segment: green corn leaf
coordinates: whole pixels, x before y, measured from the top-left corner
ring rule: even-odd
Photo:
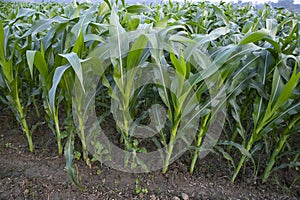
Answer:
[[[296,68],[295,66],[294,71],[290,79],[287,83],[282,90],[278,99],[273,107],[273,109],[277,109],[276,110],[282,105],[289,99],[291,95],[293,90],[298,83],[300,76],[300,71],[298,74],[297,71],[297,66]]]
[[[262,118],[263,118],[263,116],[266,111],[264,110],[265,108],[263,104],[263,98],[261,97],[256,97],[254,101],[253,109],[253,115],[252,113],[254,123],[254,127],[258,127],[257,126]]]
[[[5,43],[5,39],[4,28],[2,24],[2,21],[0,21],[0,62],[4,62],[6,60],[5,51],[5,45],[4,47]]]
[[[55,72],[53,78],[53,83],[51,88],[49,92],[49,99],[50,107],[52,111],[52,113],[55,113],[56,109],[55,108],[55,96],[57,88],[58,85],[61,80],[62,77],[66,70],[70,68],[70,65],[64,65],[66,66],[57,67],[55,70]]]
[[[37,33],[42,32],[49,28],[51,25],[51,24],[55,23],[64,24],[70,21],[70,19],[66,19],[66,18],[60,16],[56,16],[56,17],[49,19],[42,19],[35,21],[31,28],[24,36],[31,35],[35,36]]]
[[[61,56],[67,59],[70,64],[75,72],[80,82],[83,89],[84,91],[83,76],[83,75],[81,63],[76,53],[72,52],[68,54],[58,54]]]
[[[239,106],[235,100],[231,98],[230,103],[233,109],[232,114],[233,117],[237,124],[236,123],[236,128],[239,134],[242,138],[244,141],[245,137],[245,129],[244,129],[240,115],[241,115],[241,110]]]
[[[26,50],[26,55],[27,61],[29,68],[32,79],[33,77],[33,66],[35,66],[38,70],[39,72],[42,76],[44,80],[46,80],[49,74],[48,67],[46,62],[41,52],[37,51],[28,50],[27,52]]]
[[[73,134],[70,134],[68,137],[64,150],[64,154],[66,161],[66,169],[69,176],[73,184],[77,187],[82,190],[86,190],[87,189],[82,186],[81,186],[75,178],[75,171],[72,165],[74,149],[74,138]]]
[[[289,22],[292,23],[291,28],[289,34],[286,38],[282,39],[283,45],[282,44],[282,49],[284,49],[292,43],[294,39],[296,34],[299,27],[298,26],[298,20],[295,20],[293,19]]]
[[[221,152],[223,156],[226,160],[230,161],[231,165],[231,166],[235,167],[235,164],[233,159],[231,155],[225,151],[224,150],[224,149],[220,147],[215,147],[217,148],[219,152]]]
[[[291,162],[289,163],[285,163],[273,168],[272,171],[277,171],[277,170],[289,167],[300,167],[300,162]]]
[[[114,77],[121,80],[119,85],[125,86],[124,85],[125,81],[123,77],[125,72],[124,64],[123,63],[122,59],[123,55],[127,54],[129,50],[128,34],[119,22],[119,18],[117,14],[114,10],[112,10],[110,18],[110,25],[109,31],[111,35],[109,41],[109,46],[111,62],[112,62],[115,68],[114,71]]]
[[[245,156],[252,160],[252,161],[255,165],[255,162],[252,156],[249,151],[248,151],[241,145],[237,143],[230,141],[224,141],[217,143],[220,145],[228,145],[232,146],[236,148]]]
[[[270,99],[271,104],[270,102],[269,106],[270,105],[267,110],[267,112],[271,111],[271,105],[275,103],[279,96],[282,91],[282,90],[284,86],[284,84],[279,73],[279,71],[277,67],[276,67],[273,74],[272,87]]]
[[[183,52],[181,51],[180,59],[176,57],[173,51],[171,51],[170,56],[171,61],[175,68],[178,73],[181,74],[182,77],[185,77],[186,75],[186,66],[185,64]]]
[[[5,50],[5,36],[4,29],[2,23],[2,21],[0,21],[0,65],[2,68],[3,73],[7,81],[10,83],[14,80],[13,76],[12,61],[11,59],[7,61],[6,59]]]
[[[297,74],[296,71],[296,66],[290,79],[284,87],[281,86],[280,85],[280,81],[281,79],[279,75],[279,72],[277,68],[275,68],[274,73],[272,87],[272,91],[270,100],[267,107],[267,111],[265,114],[265,120],[269,119],[274,113],[277,110],[289,99],[296,84],[297,84],[300,77],[300,73]],[[275,99],[276,95],[278,97]],[[280,88],[280,87],[281,87],[281,91]]]
[[[166,28],[169,20],[169,17],[167,16],[165,17],[161,20],[159,21],[155,24],[155,28],[161,29]]]
[[[35,54],[36,51],[26,51],[27,64],[28,64],[31,76],[32,79],[33,77],[33,69]]]
[[[248,23],[247,21],[243,27],[241,32],[244,33],[248,33],[246,32],[250,31],[251,27],[252,27],[253,23],[248,21]]]
[[[220,8],[215,5],[212,5],[212,7],[215,12],[216,16],[222,20],[225,25],[229,25],[230,22],[224,13]]]
[[[268,37],[265,37],[264,40],[265,40],[270,43],[270,44],[274,46],[274,47],[278,53],[281,53],[281,48],[279,44],[275,41],[272,39]]]
[[[300,115],[295,115],[295,117],[294,115],[290,121],[289,125],[288,126],[289,129],[292,129],[300,120]]]
[[[111,11],[112,9],[113,3],[111,3],[111,0],[104,0],[104,1],[109,8]]]
[[[121,25],[119,22],[119,18],[116,12],[114,11],[112,11],[110,19],[110,25],[109,31],[111,36],[109,41],[110,43],[110,56],[113,58],[120,59],[121,61],[123,53],[127,53],[129,49],[128,36],[125,30]]]
[[[171,35],[169,39],[171,41],[180,42],[184,44],[190,43],[193,44],[198,44],[196,41],[184,36],[178,35]]]
[[[1,63],[0,61],[0,65],[2,65],[3,69],[2,67],[3,73],[5,77],[8,82],[8,83],[12,83],[12,82],[14,79],[13,74],[13,70],[12,61],[10,60],[6,62],[7,61],[5,61]]]
[[[86,58],[99,58],[103,60],[99,60],[100,62],[101,63],[102,63],[108,59],[110,58],[110,51],[109,46],[111,46],[107,43],[103,44],[99,46],[89,53],[88,57]]]
[[[102,16],[107,15],[105,14],[109,11],[109,7],[107,3],[102,3],[101,5],[100,3],[98,14],[98,16]]]
[[[277,30],[278,24],[276,19],[267,19],[266,22],[266,29],[269,31],[272,38],[275,39],[276,33],[277,35]]]
[[[125,23],[127,23],[128,31],[136,30],[140,24],[141,20],[140,18],[142,17],[138,16],[129,16],[129,18],[127,22]]]
[[[129,13],[135,13],[140,14],[144,12],[152,12],[152,11],[148,6],[144,5],[140,5],[136,4],[137,5],[131,5],[127,7],[126,6],[126,11]]]
[[[279,122],[283,121],[284,117],[286,117],[290,115],[292,114],[290,113],[296,112],[297,114],[297,111],[300,107],[300,103],[294,103],[296,104],[292,104],[288,109],[283,112],[280,113],[274,117],[271,118],[272,122],[275,122],[275,124],[278,120]],[[292,118],[290,121],[289,125],[288,125],[290,128],[290,130],[295,123],[296,123],[295,119],[298,119],[296,118]]]
[[[127,69],[128,71],[135,67],[137,67],[140,63],[141,58],[145,47],[148,42],[147,37],[143,35],[141,35],[133,44],[128,54],[127,61]]]
[[[254,103],[254,109],[253,113],[254,127],[256,127],[264,114],[265,110],[263,103],[263,96],[259,97],[256,97]],[[267,70],[269,66],[267,65],[269,65],[268,61],[268,57],[269,53],[266,53],[266,57],[265,58],[264,63],[261,62],[263,65],[262,80],[260,80],[263,86],[265,86],[267,77]],[[272,100],[272,97],[271,98]]]
[[[221,37],[219,36],[223,36],[230,32],[230,29],[226,27],[219,27],[221,28],[217,28],[210,32],[208,36],[210,36],[207,38],[211,41],[215,40],[219,38]]]
[[[81,30],[79,35],[76,41],[72,50],[72,52],[76,53],[78,57],[80,57],[81,58],[84,51],[84,36],[82,30]]]
[[[94,34],[87,34],[86,36],[85,34],[84,41],[84,42],[95,41],[97,41],[103,43],[104,41],[104,40],[101,36]]]
[[[16,19],[23,17],[28,17],[36,13],[37,11],[32,9],[26,8],[21,8],[18,13],[16,17]]]
[[[269,36],[268,32],[264,31],[256,31],[258,32],[254,32],[247,35],[239,42],[239,45],[245,45],[243,44],[253,43],[264,39],[268,37]]]
[[[295,67],[292,75],[290,79],[284,86],[280,92],[278,98],[268,102],[267,109],[262,120],[257,129],[257,132],[259,132],[269,123],[277,117],[276,113],[280,107],[282,107],[291,96],[293,91],[299,80],[300,76],[300,71],[297,75],[297,67]],[[279,78],[277,74],[279,74],[277,70],[277,73],[275,68],[273,82],[275,84],[271,85],[276,88],[271,90],[274,92],[270,95],[274,98],[274,93],[276,93],[279,84],[277,83]]]

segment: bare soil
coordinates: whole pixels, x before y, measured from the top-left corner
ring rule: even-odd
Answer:
[[[267,184],[261,184],[259,180],[253,180],[250,166],[249,172],[245,171],[243,176],[238,177],[238,180],[233,185],[230,181],[232,170],[230,170],[227,161],[212,154],[199,161],[195,174],[191,175],[188,172],[188,153],[171,165],[167,173],[163,174],[159,171],[142,174],[131,174],[118,171],[105,166],[100,163],[93,163],[91,170],[82,160],[75,160],[74,165],[77,170],[77,178],[80,184],[84,186],[87,190],[81,190],[75,187],[70,181],[65,169],[65,158],[57,156],[55,138],[48,129],[47,126],[41,126],[35,131],[33,139],[35,144],[36,149],[34,153],[29,153],[25,137],[8,109],[3,109],[0,114],[0,199],[94,199],[148,199],[152,200],[177,199],[276,199],[300,199],[300,181],[292,184],[295,179],[300,176],[298,171],[292,169],[288,170],[286,169],[274,173]]]

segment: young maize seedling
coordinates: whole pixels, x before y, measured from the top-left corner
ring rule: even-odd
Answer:
[[[14,64],[14,52],[12,55],[7,61],[5,52],[7,52],[5,44],[7,44],[6,40],[8,40],[5,35],[3,25],[1,20],[0,22],[0,55],[1,77],[2,81],[1,88],[7,99],[12,109],[16,116],[16,118],[20,124],[27,138],[28,143],[30,152],[34,152],[34,147],[32,139],[32,134],[29,128],[27,123],[25,111],[26,111],[26,107],[21,100],[22,84],[23,81],[20,75],[25,67],[24,61],[18,64]]]
[[[246,149],[248,152],[251,151],[253,144],[262,138],[262,134],[265,127],[275,121],[279,119],[277,118],[282,116],[282,113],[278,112],[279,109],[286,105],[287,102],[291,97],[293,90],[297,84],[300,77],[300,72],[297,74],[297,64],[295,64],[294,70],[290,78],[287,83],[283,87],[283,84],[279,72],[278,67],[275,67],[273,77],[272,87],[272,91],[271,96],[266,109],[264,113],[260,110],[261,106],[260,102],[257,107],[258,109],[257,115],[263,115],[260,117],[256,116],[254,122],[254,128],[251,135],[249,140],[246,145]],[[243,155],[236,169],[231,181],[234,182],[237,176],[247,157],[246,155]],[[293,105],[289,106],[284,113],[286,113],[292,109],[293,109]],[[260,101],[255,101],[258,102]]]

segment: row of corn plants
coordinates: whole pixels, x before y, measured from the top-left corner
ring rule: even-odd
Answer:
[[[0,75],[1,103],[8,105],[26,136],[30,152],[34,152],[34,142],[32,138],[36,126],[45,121],[57,141],[57,155],[65,155],[69,175],[76,184],[72,162],[75,153],[79,152],[88,166],[108,152],[100,147],[98,152],[89,152],[91,133],[87,126],[88,120],[85,115],[88,104],[76,103],[77,107],[72,107],[74,89],[81,88],[76,95],[78,102],[95,100],[86,90],[92,83],[87,79],[89,73],[101,75],[101,79],[96,87],[96,105],[102,109],[102,119],[107,120],[116,128],[120,146],[130,153],[124,159],[124,165],[146,167],[135,154],[150,151],[149,144],[165,151],[161,155],[161,170],[166,173],[169,165],[185,150],[191,153],[190,174],[199,166],[198,161],[205,151],[204,142],[219,116],[224,115],[223,130],[218,130],[221,139],[213,138],[215,147],[210,151],[227,159],[232,171],[232,183],[242,173],[241,169],[249,162],[252,166],[254,177],[259,176],[264,183],[273,171],[286,167],[299,167],[299,133],[300,123],[299,78],[300,47],[299,26],[300,15],[284,9],[274,9],[267,5],[261,9],[257,9],[250,5],[242,6],[221,2],[217,5],[205,2],[194,3],[190,2],[141,5],[127,5],[125,1],[106,1],[98,4],[76,3],[68,4],[46,3],[0,3]],[[148,117],[163,125],[152,129],[159,133],[148,139],[133,136],[132,131],[134,127],[142,128],[142,123],[149,121]],[[136,87],[137,76],[145,69],[149,69],[146,75],[153,78],[157,81],[149,87]],[[166,118],[159,118],[159,107],[152,107],[152,114],[148,109],[153,103],[160,104],[165,110]],[[32,109],[41,120],[33,123],[29,116]],[[106,118],[111,110],[118,113],[115,120]],[[180,152],[176,142],[180,139],[186,145]],[[74,142],[80,142],[82,150],[74,149]],[[197,123],[197,127],[188,127],[193,123]],[[78,122],[76,127],[73,119]]]

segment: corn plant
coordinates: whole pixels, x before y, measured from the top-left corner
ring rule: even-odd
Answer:
[[[31,131],[27,121],[26,111],[30,104],[29,97],[27,91],[31,89],[29,86],[30,81],[27,86],[28,87],[25,91],[25,82],[28,77],[28,71],[24,62],[23,53],[27,47],[23,48],[20,47],[20,43],[22,39],[22,37],[19,39],[15,38],[11,38],[9,34],[10,28],[8,27],[4,28],[1,20],[0,22],[0,40],[1,44],[0,49],[0,55],[1,77],[1,89],[5,96],[5,101],[11,108],[22,128],[27,138],[29,149],[32,153],[34,151],[34,147],[32,139],[32,131]],[[11,42],[14,45],[10,45]]]
[[[245,145],[247,151],[250,151],[254,143],[261,139],[264,133],[265,134],[267,133],[263,131],[271,124],[278,122],[279,119],[293,109],[295,105],[287,102],[291,97],[293,90],[297,84],[300,77],[300,74],[296,72],[297,70],[297,64],[296,64],[290,79],[286,84],[283,84],[277,67],[274,70],[272,85],[272,90],[270,98],[266,107],[262,107],[262,101],[256,98],[254,107],[254,111],[255,115],[253,115],[254,119],[254,127],[251,136],[248,141]],[[238,165],[232,178],[232,181],[234,181],[247,156],[243,155]],[[281,113],[278,112],[279,109],[287,110],[285,112]]]
[[[268,161],[262,178],[262,182],[265,183],[270,175],[274,168],[274,165],[279,157],[280,154],[284,148],[286,144],[288,139],[293,135],[291,134],[297,133],[299,130],[299,115],[295,114],[296,115],[292,115],[286,127],[280,135],[278,139],[278,141],[274,148],[272,153]],[[296,104],[294,108],[299,107],[299,103],[297,104]],[[292,161],[294,163],[296,163],[297,158]],[[297,166],[299,165],[294,165]]]

